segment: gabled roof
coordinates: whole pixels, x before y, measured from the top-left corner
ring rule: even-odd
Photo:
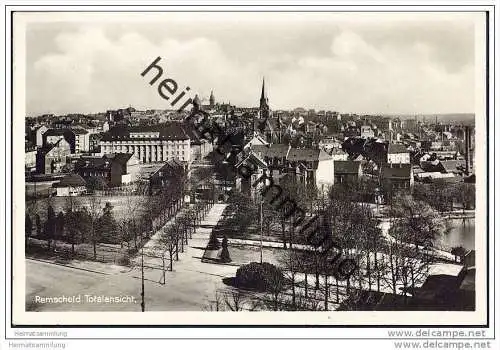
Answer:
[[[97,169],[101,170],[110,169],[111,167],[112,160],[108,159],[104,157],[81,157],[75,164],[75,169],[79,170],[80,169]]]
[[[244,163],[249,162],[255,165],[260,168],[267,168],[267,163],[257,154],[253,151],[251,149],[247,156],[245,156],[236,164],[236,168],[238,168]]]
[[[403,164],[396,166],[391,166],[386,164],[382,166],[382,177],[384,178],[395,179],[410,179],[412,174],[412,169],[411,165],[407,164]]]
[[[107,154],[101,157],[82,157],[77,161],[75,165],[75,169],[97,169],[101,170],[110,169],[113,163],[122,165],[126,164],[133,155],[132,153],[115,153],[113,154]]]
[[[394,154],[405,153],[409,153],[409,152],[406,147],[402,144],[389,144],[388,149],[388,154]]]
[[[88,130],[86,130],[82,128],[72,128],[71,131],[72,131],[76,134],[85,134],[89,133]]]
[[[116,162],[122,165],[127,163],[129,159],[133,156],[133,153],[116,153],[112,154],[107,154],[102,157],[105,158],[111,159],[114,162]]]
[[[173,159],[168,161],[158,169],[148,175],[151,177],[161,172],[162,173],[167,172],[170,174],[174,175],[178,175],[184,172],[185,170],[185,165],[177,159]]]
[[[65,136],[72,133],[72,130],[70,129],[49,129],[44,133],[44,137],[49,136]]]
[[[291,148],[288,154],[287,161],[304,161],[308,162],[326,160],[330,160],[333,158],[322,150],[318,149],[311,149],[307,148],[301,149],[295,148]]]
[[[86,186],[86,182],[80,175],[72,173],[67,175],[63,178],[61,180],[59,183],[55,184],[55,187],[77,187]]]
[[[265,139],[263,136],[256,132],[250,140],[246,143],[245,147],[248,147],[258,145],[264,146],[269,144]]]
[[[262,157],[265,158],[282,158],[286,157],[287,154],[289,149],[289,146],[285,144],[271,144],[269,145],[254,145],[252,146],[252,150],[254,151]]]
[[[361,164],[361,162],[357,161],[351,161],[347,160],[349,161],[334,161],[334,173],[337,174],[358,174]]]

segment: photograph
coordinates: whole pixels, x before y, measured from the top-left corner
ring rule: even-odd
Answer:
[[[132,325],[136,324],[185,325],[485,325],[488,313],[489,230],[488,131],[487,79],[488,17],[484,11],[292,11],[186,10],[140,11],[41,11],[12,12],[12,211],[13,325]],[[24,130],[24,169],[20,161]]]

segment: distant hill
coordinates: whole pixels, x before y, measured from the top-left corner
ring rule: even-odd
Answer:
[[[427,121],[433,121],[437,118],[438,122],[459,122],[470,123],[475,121],[475,113],[448,113],[446,114],[426,114],[404,115],[387,115],[393,117],[398,117],[402,119],[412,119],[416,118],[421,121],[425,119]]]

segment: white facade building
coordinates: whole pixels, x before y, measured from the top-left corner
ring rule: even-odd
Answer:
[[[36,146],[38,147],[42,147],[43,145],[43,136],[45,132],[49,129],[46,125],[41,125],[36,131]]]
[[[387,163],[392,164],[410,164],[410,154],[406,147],[404,145],[400,144],[389,144],[387,158]]]
[[[169,123],[155,126],[142,126],[125,128],[117,127],[111,129],[105,134],[100,142],[101,150],[101,154],[120,153],[132,153],[143,163],[165,162],[169,160],[177,159],[191,164],[191,156],[190,139],[180,126],[180,123]]]

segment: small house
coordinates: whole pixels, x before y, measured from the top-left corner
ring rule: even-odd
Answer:
[[[72,173],[67,175],[63,178],[62,178],[60,182],[55,184],[56,190],[56,196],[76,196],[80,195],[86,191],[86,182],[80,175]]]

